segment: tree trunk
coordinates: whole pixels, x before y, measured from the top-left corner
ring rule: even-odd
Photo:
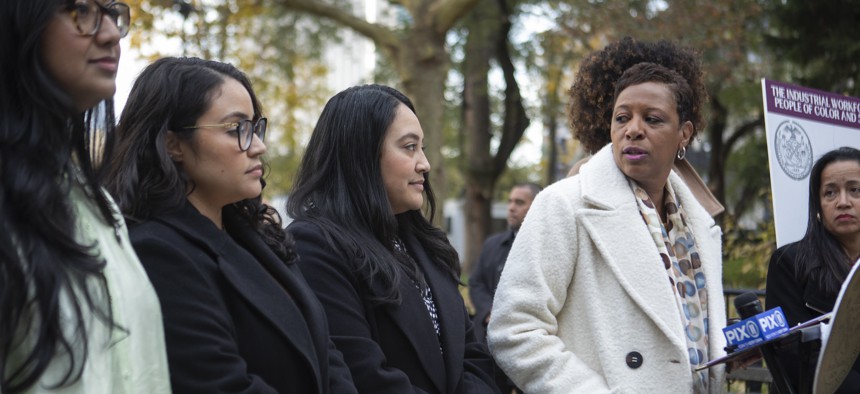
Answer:
[[[477,258],[484,240],[487,236],[491,221],[491,208],[493,192],[496,181],[493,170],[494,164],[490,151],[492,132],[490,120],[490,101],[488,81],[491,60],[495,53],[495,44],[499,30],[499,11],[493,2],[484,1],[474,8],[465,21],[468,28],[468,36],[465,46],[465,56],[463,64],[464,89],[463,96],[464,118],[464,130],[467,134],[466,144],[465,195],[464,211],[466,227],[465,232],[465,250],[462,259],[464,273],[470,273],[472,264]]]
[[[518,85],[514,77],[514,68],[508,48],[509,43],[508,36],[511,26],[510,18],[511,12],[509,5],[505,0],[481,1],[466,19],[469,33],[466,44],[464,64],[464,127],[467,138],[465,153],[467,157],[467,166],[465,170],[466,190],[465,210],[466,218],[465,251],[462,260],[464,272],[470,272],[471,266],[478,256],[491,224],[491,208],[493,193],[498,179],[507,167],[507,161],[529,124],[522,101]],[[494,156],[490,151],[494,127],[490,121],[491,109],[487,76],[492,58],[496,60],[503,74],[505,83],[505,93],[502,118],[503,122],[500,128],[498,148]]]
[[[430,175],[431,182],[437,203],[434,224],[440,226],[444,221],[444,200],[448,194],[446,177],[441,150],[443,143],[444,96],[445,82],[450,66],[449,58],[444,46],[444,35],[440,35],[429,29],[413,29],[405,41],[413,44],[401,47],[395,62],[395,67],[402,81],[404,93],[413,101],[425,136],[426,153],[432,168]]]
[[[724,143],[724,136],[726,131],[728,114],[726,108],[712,95],[710,103],[711,109],[708,137],[710,144],[710,162],[708,170],[708,182],[710,190],[720,203],[727,207],[726,202],[725,160],[728,155],[727,148]],[[717,217],[717,221],[725,228],[722,222],[727,216],[725,212]]]

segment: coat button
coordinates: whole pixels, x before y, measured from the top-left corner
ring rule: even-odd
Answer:
[[[628,366],[632,369],[637,369],[642,365],[643,361],[643,356],[638,352],[634,351],[627,354],[626,358],[626,362]]]

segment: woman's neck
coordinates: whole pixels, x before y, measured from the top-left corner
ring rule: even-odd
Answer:
[[[666,223],[664,204],[665,187],[665,183],[659,185],[651,185],[639,184],[643,188],[654,205],[654,207],[663,223]]]
[[[860,237],[855,237],[851,240],[844,240],[841,242],[843,249],[847,255],[849,259],[849,264],[854,264],[860,257]]]

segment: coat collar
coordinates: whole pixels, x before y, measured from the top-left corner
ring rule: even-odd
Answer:
[[[600,254],[629,296],[675,345],[682,350],[686,347],[683,331],[678,323],[678,312],[675,298],[657,249],[644,223],[625,175],[618,169],[611,151],[611,145],[607,145],[582,167],[579,174],[585,208],[579,211],[581,221]],[[720,259],[718,248],[716,254],[710,238],[710,228],[714,222],[697,203],[684,205],[702,258],[706,261],[705,273],[710,289],[716,288],[721,277],[720,264],[712,259]],[[668,177],[680,203],[695,201],[689,190],[673,171]],[[709,307],[709,313],[714,313],[714,309]],[[619,242],[623,242],[623,247],[619,247]]]
[[[284,339],[292,344],[302,355],[315,373],[316,381],[321,384],[320,362],[314,349],[315,345],[309,328],[327,332],[327,327],[316,327],[316,322],[326,321],[321,308],[312,308],[311,303],[316,301],[295,265],[287,265],[271,250],[249,224],[245,223],[231,205],[222,210],[226,232],[217,228],[212,221],[201,214],[187,201],[181,208],[152,218],[173,228],[185,236],[189,241],[198,245],[214,258],[228,282],[247,302],[250,308],[254,308],[281,333]],[[282,302],[283,298],[273,298],[273,294],[282,294],[295,302]],[[242,250],[248,252],[260,264],[253,264]]]
[[[503,234],[503,238],[501,245],[507,245],[509,249],[510,247],[513,243],[515,239],[516,235],[517,232],[511,229],[507,229]]]
[[[448,313],[448,308],[457,304],[452,294],[457,289],[451,290],[451,279],[445,277],[445,273],[435,265],[414,235],[409,234],[402,239],[407,249],[422,271],[431,290],[439,318],[442,345],[439,341],[429,317],[426,306],[412,281],[405,277],[399,285],[401,304],[383,307],[385,311],[391,315],[393,320],[403,332],[428,375],[440,392],[451,392],[457,382],[449,382],[448,375],[452,374],[451,359],[458,354],[462,355],[464,351],[462,334],[457,335],[456,327],[465,325],[460,314]],[[440,347],[446,352],[443,357]],[[428,318],[417,318],[417,316],[428,316]]]
[[[462,368],[463,360],[462,356],[465,351],[465,340],[463,329],[466,325],[465,316],[460,312],[463,301],[460,297],[456,282],[447,271],[440,268],[425,251],[414,234],[410,234],[405,241],[407,245],[412,250],[416,260],[423,271],[434,298],[439,319],[441,338],[446,376],[441,376],[441,381],[448,383],[444,388],[443,392],[454,392],[457,381],[452,377],[458,377]],[[434,375],[434,381],[439,380]]]

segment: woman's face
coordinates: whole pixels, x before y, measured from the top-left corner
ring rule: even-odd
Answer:
[[[611,124],[611,136],[613,155],[618,166],[624,174],[644,187],[649,194],[662,191],[678,150],[687,145],[692,132],[692,125],[689,121],[680,124],[673,92],[663,83],[647,82],[641,84],[629,86],[619,94],[614,106]]]
[[[420,209],[424,201],[424,174],[430,171],[431,167],[424,153],[423,148],[424,133],[416,116],[406,105],[400,104],[397,108],[395,118],[385,133],[380,160],[381,172],[385,189],[394,214],[399,214],[407,211]]]
[[[820,192],[821,206],[821,220],[826,230],[832,234],[843,244],[853,244],[860,235],[860,163],[853,161],[837,161],[826,166],[822,171]]]
[[[189,141],[175,138],[168,138],[168,149],[174,161],[179,162],[182,168],[194,185],[194,189],[188,198],[198,210],[219,210],[229,204],[259,196],[262,190],[261,180],[263,173],[261,157],[266,151],[266,146],[255,134],[252,138],[252,143],[248,151],[242,151],[239,146],[236,127],[218,126],[197,128]],[[243,85],[233,78],[225,77],[224,83],[213,92],[210,109],[197,120],[195,126],[216,125],[227,123],[236,123],[242,120],[253,119],[254,111],[250,95]]]
[[[100,28],[94,36],[83,36],[76,27],[71,14],[63,9],[59,9],[40,38],[40,55],[44,66],[63,91],[71,97],[77,109],[84,111],[113,96],[116,89],[115,81],[120,55],[120,33],[114,21],[103,15]],[[97,0],[103,5],[109,2],[106,0]]]

